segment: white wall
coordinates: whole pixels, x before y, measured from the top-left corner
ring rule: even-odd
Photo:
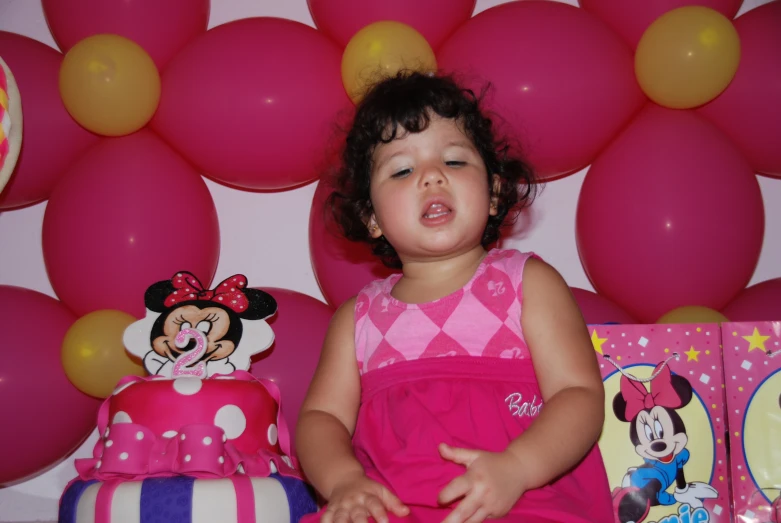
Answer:
[[[307,235],[309,207],[315,188],[315,184],[291,191],[271,194],[249,193],[230,189],[206,180],[217,207],[220,222],[222,249],[215,282],[235,273],[246,274],[252,286],[274,286],[292,289],[323,300],[310,264]],[[548,185],[534,206],[534,228],[524,231],[523,238],[509,238],[504,245],[537,252],[560,271],[571,286],[592,289],[579,262],[575,241],[575,214],[578,195],[586,170]],[[0,213],[0,284],[10,284],[30,288],[54,296],[45,271],[41,245],[41,231],[45,202],[25,209]],[[89,456],[97,437],[94,432],[81,448],[61,464],[30,481],[0,490],[0,522],[56,521],[58,499],[67,482],[75,476],[73,458]],[[237,19],[255,16],[274,16],[296,20],[313,26],[305,0],[212,0],[210,27]],[[781,181],[759,176],[766,207],[766,229],[763,251],[751,284],[781,276]],[[45,22],[39,0],[0,0],[0,29],[29,36],[56,48]],[[507,0],[477,0],[477,12],[502,3]],[[769,0],[746,0],[740,13],[764,3]],[[264,227],[248,227],[244,224],[269,224]],[[714,255],[726,246],[714,245]],[[245,236],[236,235],[235,231],[243,231]],[[53,426],[52,437],[57,437]]]

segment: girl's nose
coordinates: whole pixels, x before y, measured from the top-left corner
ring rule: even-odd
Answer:
[[[442,171],[439,167],[435,166],[430,166],[425,169],[421,177],[421,181],[424,187],[429,187],[433,185],[441,185],[445,183],[446,179]]]

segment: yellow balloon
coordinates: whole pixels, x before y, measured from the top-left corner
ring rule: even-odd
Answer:
[[[159,73],[154,62],[142,48],[131,40],[117,35],[101,34],[83,39],[67,52],[61,66],[59,76],[59,90],[66,109],[79,124],[95,133],[108,136],[120,136],[132,133],[145,126],[155,113],[160,98],[161,86]]]
[[[408,25],[393,21],[381,21],[369,25],[358,31],[347,44],[342,57],[341,70],[343,84],[350,98],[357,103],[373,83],[385,77],[394,75],[401,70],[413,70],[423,72],[432,72],[437,70],[436,58],[430,45],[420,33]]]
[[[684,306],[672,310],[666,313],[656,321],[657,324],[671,324],[694,323],[716,323],[729,322],[728,318],[718,311],[707,307],[699,306]]]
[[[740,42],[738,34],[732,22],[720,13],[712,9],[699,6],[688,6],[669,11],[654,21],[643,34],[637,48],[635,56],[635,71],[638,82],[648,97],[658,104],[669,108],[682,109],[691,108],[707,103],[716,97],[729,85],[737,70],[740,59]]]
[[[121,378],[130,375],[142,376],[146,374],[144,368],[127,353],[123,344],[123,334],[125,329],[136,320],[133,316],[118,310],[101,310],[92,312],[78,319],[70,328],[65,335],[62,346],[61,359],[67,377],[80,391],[95,397],[104,398],[110,395]]]

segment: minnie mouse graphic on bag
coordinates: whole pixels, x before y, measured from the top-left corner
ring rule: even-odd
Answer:
[[[123,340],[128,351],[141,358],[147,371],[153,375],[172,377],[176,369],[203,369],[203,377],[232,373],[237,369],[248,369],[251,355],[267,350],[274,342],[274,333],[265,320],[277,312],[277,304],[270,295],[260,290],[247,288],[247,278],[242,275],[234,275],[221,282],[213,289],[205,289],[194,275],[181,270],[169,280],[164,280],[151,285],[145,293],[146,316],[126,329]],[[181,336],[180,332],[190,332],[191,328],[203,334],[204,343],[198,343],[195,336]]]
[[[729,513],[726,448],[724,444],[724,414],[722,396],[722,380],[718,325],[699,324],[695,325],[612,325],[591,326],[592,340],[598,353],[606,394],[606,419],[599,445],[603,454],[613,495],[614,516],[617,523],[682,523],[729,522]]]
[[[622,373],[621,382],[621,392],[614,397],[613,412],[619,420],[629,423],[629,436],[644,464],[629,468],[622,481],[621,487],[614,492],[614,506],[621,523],[643,521],[652,506],[663,505],[669,506],[678,503],[686,504],[691,508],[701,508],[704,500],[716,498],[719,493],[708,484],[700,482],[687,483],[684,468],[690,457],[690,452],[687,448],[688,440],[685,424],[677,410],[688,405],[692,397],[692,387],[686,378],[672,375],[666,362],[661,362],[654,370],[650,379],[650,390],[646,390],[644,381]],[[672,486],[676,487],[673,493],[667,491]]]

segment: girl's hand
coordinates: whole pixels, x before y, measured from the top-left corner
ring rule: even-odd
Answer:
[[[347,478],[335,486],[330,497],[327,508],[321,519],[321,523],[368,523],[368,517],[372,516],[377,523],[388,523],[387,510],[398,516],[402,517],[407,515],[409,510],[395,495],[382,485],[367,478],[363,473]]]
[[[454,448],[442,443],[439,449],[443,458],[466,467],[466,472],[453,480],[440,491],[438,500],[440,504],[447,505],[459,499],[463,498],[442,523],[479,523],[488,518],[498,518],[506,515],[524,492],[522,464],[511,452],[498,453],[469,449]]]

